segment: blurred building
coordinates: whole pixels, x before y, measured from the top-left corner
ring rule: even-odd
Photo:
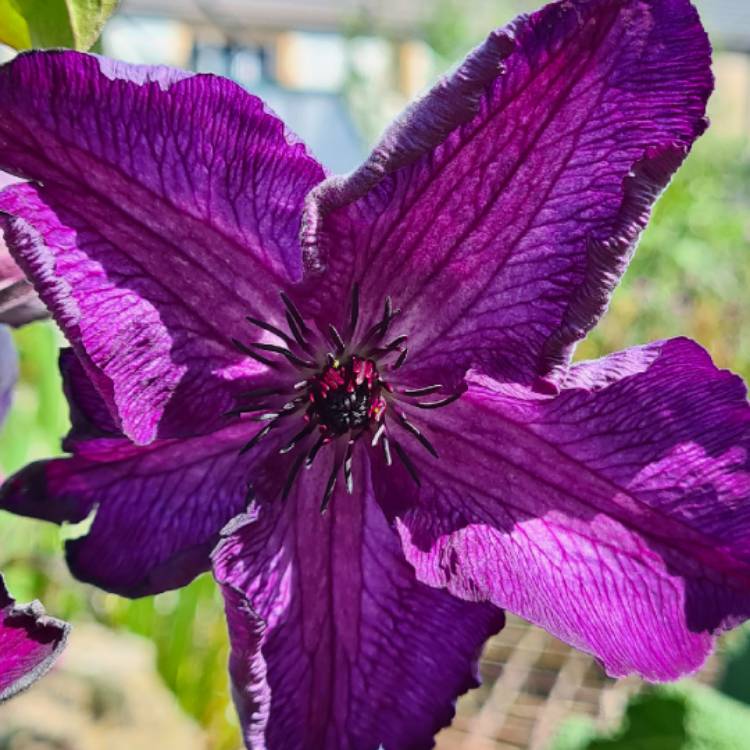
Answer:
[[[536,0],[365,0],[123,0],[120,11],[106,28],[104,42],[108,54],[135,62],[165,63],[228,76],[260,96],[304,139],[323,163],[334,172],[349,171],[363,158],[367,144],[393,114],[434,79],[440,68],[427,42],[437,14],[471,17],[466,33],[479,39],[486,28],[504,23],[516,13],[536,8]],[[718,86],[711,107],[716,130],[727,136],[744,137],[750,134],[750,2],[746,0],[696,0],[717,51],[715,64]]]

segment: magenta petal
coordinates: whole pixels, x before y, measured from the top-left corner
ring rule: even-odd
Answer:
[[[750,411],[741,379],[715,368],[702,348],[687,340],[672,340],[573,367],[568,384],[557,396],[541,396],[519,386],[502,385],[485,377],[472,377],[467,394],[432,420],[429,432],[441,459],[425,463],[418,498],[384,473],[391,499],[408,493],[419,502],[399,520],[405,552],[421,580],[471,600],[488,600],[545,627],[556,636],[599,657],[613,677],[635,672],[653,680],[673,679],[699,668],[712,646],[713,634],[750,617]]]
[[[391,127],[366,163],[349,177],[329,179],[313,191],[307,210],[303,240],[310,269],[323,271],[318,299],[321,311],[333,308],[355,281],[361,281],[365,305],[379,306],[387,293],[404,312],[403,322],[419,364],[459,376],[472,365],[495,377],[528,383],[566,361],[572,347],[596,322],[628,261],[653,202],[704,127],[705,104],[712,87],[709,43],[689,0],[572,0],[553,4],[491,35],[452,76],[440,83]]]
[[[0,702],[8,699],[29,686],[48,671],[64,647],[70,627],[65,623],[47,616],[38,602],[23,606],[17,605],[8,592],[0,575]]]
[[[112,401],[126,435],[138,443],[215,428],[220,414],[231,406],[238,382],[256,370],[231,345],[230,337],[247,333],[246,315],[279,315],[278,290],[301,278],[302,267],[298,237],[303,196],[323,177],[323,170],[260,101],[232,82],[217,77],[133,66],[70,52],[40,52],[22,55],[0,69],[0,167],[36,181],[7,188],[0,194],[7,244],[87,366],[111,382]]]
[[[0,493],[0,507],[16,513],[59,523],[79,523],[95,512],[89,534],[66,543],[69,567],[78,578],[123,595],[140,596],[183,585],[209,566],[209,553],[218,540],[219,531],[230,519],[247,508],[247,494],[254,464],[250,458],[237,453],[248,438],[248,425],[240,424],[203,436],[190,439],[157,441],[146,447],[136,446],[123,438],[100,438],[84,441],[70,441],[73,457],[33,463],[5,482]]]
[[[306,472],[286,502],[263,505],[227,529],[227,536],[214,554],[215,573],[224,590],[232,650],[230,665],[234,694],[248,747],[254,750],[287,747],[302,750],[336,750],[385,747],[389,750],[416,750],[433,747],[432,735],[452,719],[454,698],[477,683],[475,669],[482,643],[502,626],[502,614],[491,605],[467,603],[417,582],[410,566],[405,562],[396,536],[373,497],[364,451],[355,460],[356,489],[352,496],[338,490],[325,517],[318,508],[327,473]]]

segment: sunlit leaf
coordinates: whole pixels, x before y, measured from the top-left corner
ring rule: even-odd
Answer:
[[[106,21],[116,8],[119,0],[66,0],[76,49],[87,50],[91,48],[98,38]]]
[[[90,49],[98,38],[106,21],[117,6],[117,0],[0,0],[0,39],[16,49],[62,47],[84,50]],[[10,31],[6,33],[6,26]]]
[[[31,43],[28,26],[15,3],[14,0],[0,0],[0,42],[16,49],[24,49],[30,47]]]
[[[12,0],[22,15],[27,25],[30,39],[30,46],[35,48],[54,47],[74,47],[74,41],[65,0]]]

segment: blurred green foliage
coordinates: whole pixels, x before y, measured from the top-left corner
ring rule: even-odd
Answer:
[[[750,708],[707,687],[696,683],[685,682],[675,686],[650,688],[632,698],[629,702],[621,728],[611,735],[599,735],[589,719],[578,718],[570,720],[562,729],[550,750],[746,750],[750,733]]]
[[[743,144],[723,142],[710,134],[699,141],[657,206],[630,267],[613,297],[609,312],[578,350],[578,358],[599,356],[621,348],[657,339],[683,335],[691,337],[706,347],[720,366],[730,368],[750,380],[750,338],[746,334],[750,313],[750,153]]]

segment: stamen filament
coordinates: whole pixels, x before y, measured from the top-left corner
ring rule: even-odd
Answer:
[[[297,344],[308,354],[313,358],[315,354],[312,348],[298,327],[296,322],[292,315],[286,310],[285,316],[291,332]]]
[[[321,435],[320,437],[313,446],[307,456],[305,467],[308,471],[310,469],[317,454],[325,442],[325,435]]]
[[[247,346],[235,338],[231,338],[231,341],[238,350],[247,356],[269,367],[276,369],[278,369],[278,363],[273,361],[258,354]]]
[[[333,343],[339,355],[343,353],[345,349],[345,344],[341,336],[338,331],[333,324],[328,324],[328,331],[331,342]]]
[[[399,355],[396,361],[391,368],[393,370],[398,370],[404,363],[407,357],[408,349],[404,348]]]
[[[386,426],[384,420],[379,426],[376,431],[372,439],[371,444],[374,448],[375,447],[383,434]]]
[[[287,295],[281,291],[280,295],[283,303],[295,321],[303,335],[306,337],[310,335],[310,330],[305,323],[303,318],[297,307]]]
[[[418,397],[432,394],[442,389],[443,386],[440,384],[434,384],[434,385],[411,389],[406,389],[402,391],[403,395],[410,397]]]
[[[392,458],[390,448],[390,441],[388,436],[384,435],[382,439],[383,450],[387,466],[392,466]]]
[[[279,354],[283,356],[291,363],[300,368],[314,369],[318,366],[316,363],[309,360],[302,359],[287,349],[276,345],[260,343],[254,343],[253,345],[255,348]]]
[[[398,456],[412,478],[418,486],[421,486],[421,482],[415,466],[408,455],[400,444],[395,440],[393,440],[394,447]]]
[[[457,393],[438,401],[432,402],[418,402],[412,405],[422,409],[434,409],[441,408],[450,404],[457,400],[462,394]]]
[[[347,446],[347,448],[343,466],[347,493],[351,495],[353,492],[353,480],[352,469],[353,457],[352,457],[354,441],[350,440]]]
[[[282,501],[287,499],[293,485],[295,479],[298,474],[303,462],[305,459],[305,453],[303,452],[298,455],[294,461],[291,468],[284,485],[281,497],[282,497]]]
[[[293,341],[285,332],[273,325],[256,318],[250,316],[246,316],[246,320],[252,324],[275,335],[276,336],[281,339],[289,345],[293,344]]]
[[[383,347],[381,347],[371,350],[370,355],[372,356],[381,357],[400,348],[401,344],[405,343],[408,337],[405,335],[401,335]]]
[[[397,412],[396,414],[400,424],[418,440],[426,449],[426,450],[436,458],[439,458],[438,453],[427,438],[416,426],[409,422],[405,415]]]
[[[340,463],[337,463],[332,470],[329,477],[323,497],[320,507],[320,513],[324,514],[327,509],[334,490],[338,474],[340,467]]]
[[[284,454],[289,452],[303,439],[313,432],[317,425],[313,422],[311,422],[295,435],[290,440],[286,445],[279,450],[279,454]]]
[[[242,455],[246,453],[258,444],[270,431],[274,425],[274,421],[265,426],[247,443],[240,449],[239,454]]]
[[[242,415],[243,414],[259,411],[264,411],[271,406],[268,404],[261,403],[252,406],[248,405],[238,407],[222,414],[222,417],[228,418]]]

